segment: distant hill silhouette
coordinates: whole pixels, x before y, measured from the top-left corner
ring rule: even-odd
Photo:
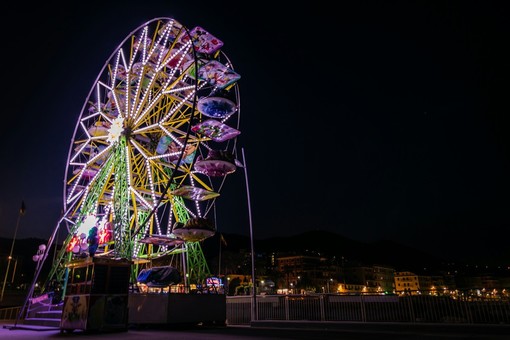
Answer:
[[[403,245],[393,241],[363,242],[347,238],[339,234],[327,231],[309,231],[304,233],[283,237],[278,237],[254,240],[255,253],[277,253],[281,256],[290,255],[301,255],[314,253],[329,257],[335,256],[338,260],[343,257],[346,265],[382,265],[391,267],[397,270],[417,270],[425,268],[439,268],[446,260],[429,253]],[[250,237],[241,235],[222,233],[227,243],[223,250],[237,252],[241,249],[250,249]],[[219,247],[219,234],[204,241],[204,252],[217,252]]]
[[[347,238],[337,233],[326,231],[310,231],[290,236],[259,239],[254,240],[255,254],[268,254],[275,253],[279,256],[292,255],[320,254],[329,258],[336,257],[338,261],[343,261],[344,265],[381,265],[390,267],[396,270],[407,270],[422,273],[426,267],[428,272],[444,268],[448,260],[429,253],[388,240],[373,242],[363,242]],[[249,236],[236,234],[222,233],[218,233],[202,242],[202,248],[207,259],[213,259],[218,257],[220,244],[221,243],[223,252],[238,253],[242,252],[249,253],[251,248]],[[35,264],[31,257],[36,254],[39,244],[46,244],[46,240],[36,238],[16,239],[13,255],[18,261],[17,273],[22,273],[31,280],[35,270]],[[0,273],[4,274],[12,242],[12,239],[0,238]],[[42,275],[50,270],[54,249],[52,249],[44,265]],[[219,240],[222,235],[227,245]]]

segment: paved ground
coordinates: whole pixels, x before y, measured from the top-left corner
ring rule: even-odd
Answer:
[[[78,331],[71,333],[62,332],[58,329],[32,330],[23,329],[23,324],[14,329],[12,323],[0,323],[0,339],[69,339],[73,338],[81,340],[92,339],[143,339],[148,340],[171,339],[201,340],[205,339],[216,340],[271,339],[275,340],[292,339],[331,340],[331,339],[356,340],[394,339],[399,340],[432,339],[453,339],[510,340],[510,325],[475,326],[469,325],[446,325],[376,324],[292,322],[263,322],[255,323],[251,326],[203,327],[190,327],[186,328],[172,326],[147,328],[132,328],[122,332],[110,332],[94,333]]]

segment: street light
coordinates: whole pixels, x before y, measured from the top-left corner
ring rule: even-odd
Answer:
[[[46,256],[47,256],[46,251],[47,247],[44,243],[38,246],[38,249],[35,255],[33,255],[32,260],[36,262],[36,266],[32,284],[31,285],[27,296],[23,305],[20,309],[17,317],[13,326],[16,327],[26,306],[27,306],[28,302],[32,295],[36,286],[38,286],[37,281],[38,276],[40,272],[44,261]]]
[[[14,258],[14,265],[13,272],[11,280],[11,284],[14,284],[16,271],[17,269],[17,265],[18,259],[16,258],[18,257]]]
[[[4,279],[1,293],[0,298],[0,302],[3,301],[4,292],[8,275],[12,258],[14,246],[20,221],[21,216],[24,215],[25,211],[25,205],[23,201],[21,207],[19,211],[16,225],[13,240],[11,245],[10,254],[9,253],[7,268]],[[16,263],[17,265],[17,260]]]
[[[331,278],[326,282],[327,284],[327,293],[330,293],[330,282],[333,283],[333,279]]]

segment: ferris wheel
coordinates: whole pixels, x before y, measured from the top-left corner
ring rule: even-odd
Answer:
[[[161,17],[151,20],[131,32],[113,52],[100,72],[85,101],[75,127],[69,150],[65,173],[63,222],[67,228],[67,236],[50,272],[50,277],[61,278],[66,261],[87,252],[86,236],[93,228],[98,234],[98,249],[95,256],[111,256],[131,259],[138,263],[172,253],[187,253],[192,271],[201,260],[200,242],[216,233],[214,202],[221,197],[221,190],[228,175],[236,170],[236,141],[240,131],[239,75],[222,49],[224,42],[198,25],[190,30],[172,18]]]

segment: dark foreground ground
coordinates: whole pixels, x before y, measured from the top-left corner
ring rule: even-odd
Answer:
[[[185,339],[189,340],[202,339],[220,340],[257,339],[302,339],[323,340],[340,339],[344,340],[355,339],[458,339],[510,340],[510,325],[451,325],[370,323],[335,323],[291,322],[255,322],[250,326],[203,327],[199,326],[191,327],[178,327],[170,325],[165,327],[130,327],[127,331],[117,332],[90,332],[76,331],[72,333],[63,332],[55,328],[49,328],[36,330],[26,329],[21,324],[13,328],[13,323],[2,322],[0,329],[0,339],[76,339],[80,340],[91,339],[140,339],[147,340],[170,339]]]

